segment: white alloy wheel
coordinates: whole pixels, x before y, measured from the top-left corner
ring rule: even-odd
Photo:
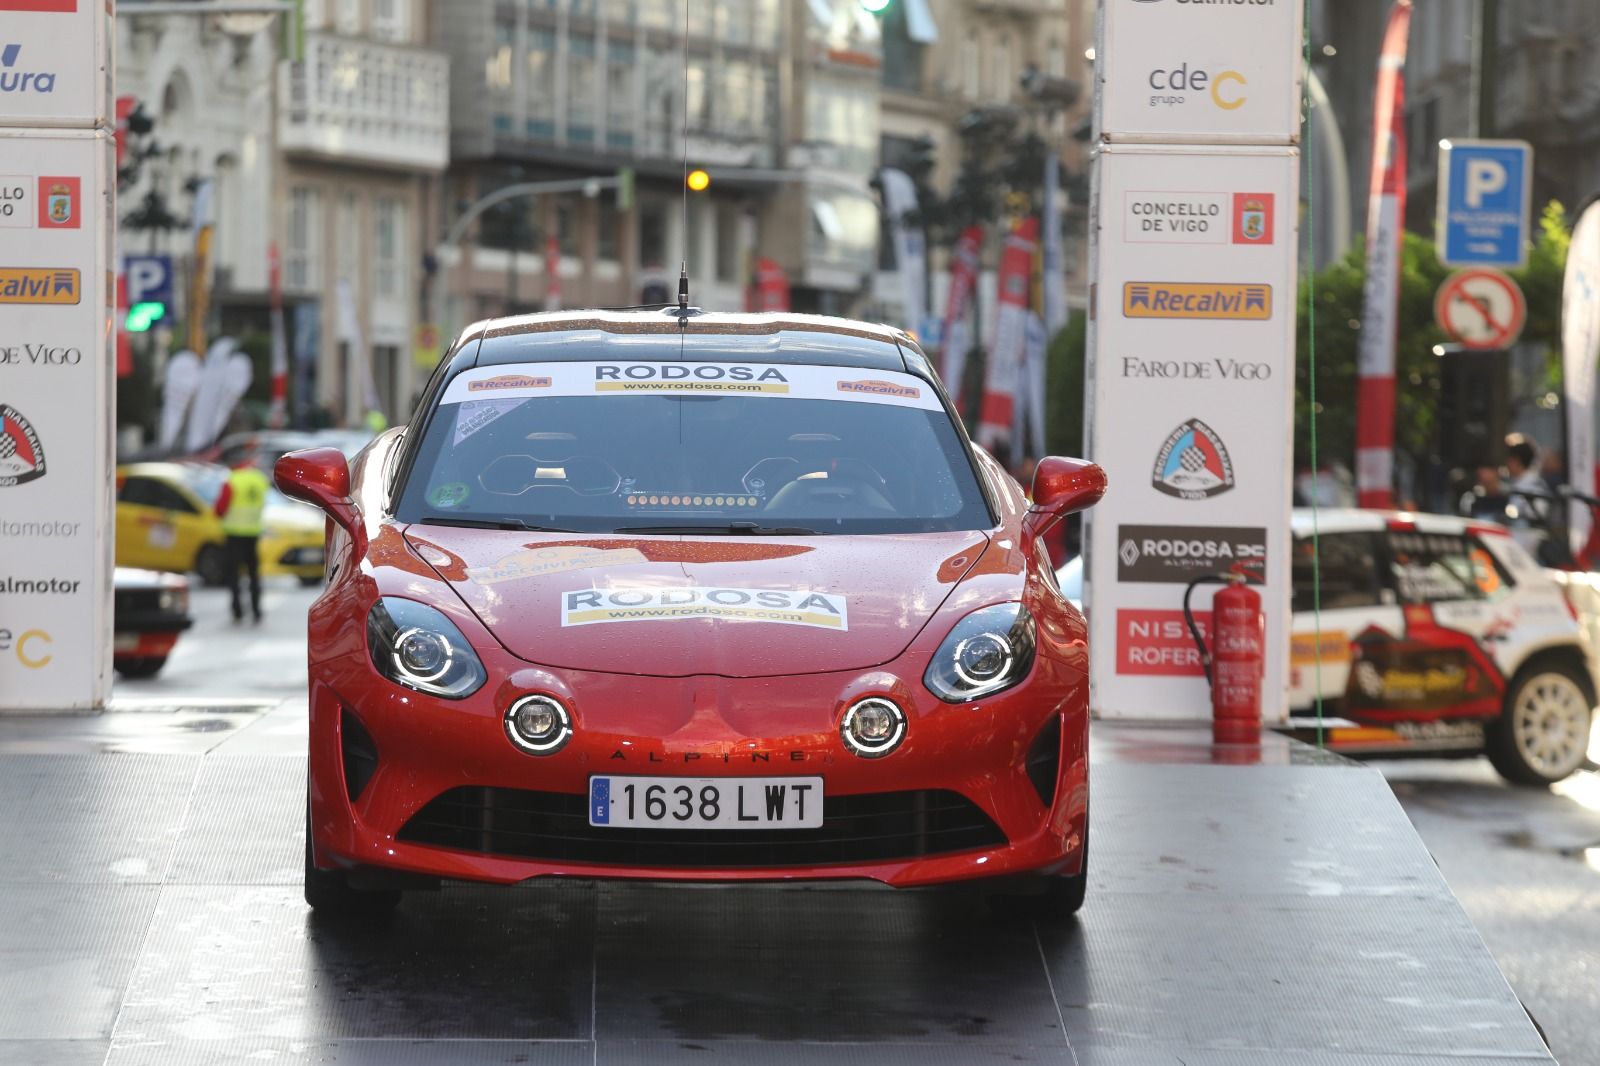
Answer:
[[[1589,741],[1590,713],[1589,701],[1579,684],[1566,673],[1554,670],[1542,670],[1523,679],[1513,694],[1508,708],[1512,738],[1519,758],[1535,776],[1546,781],[1560,780],[1577,770],[1584,762]]]

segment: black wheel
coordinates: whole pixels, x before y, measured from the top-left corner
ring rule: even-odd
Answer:
[[[323,576],[320,574],[316,575],[308,575],[300,576],[298,580],[301,586],[307,588],[316,587],[322,584],[323,580]]]
[[[228,579],[226,553],[222,545],[210,544],[202,547],[196,556],[195,569],[206,587],[219,587],[225,585]]]
[[[126,679],[141,679],[153,677],[161,671],[168,658],[164,656],[147,656],[119,659],[115,659],[113,664],[116,672]]]
[[[1584,765],[1587,757],[1594,697],[1591,682],[1580,669],[1556,659],[1544,658],[1527,665],[1514,677],[1508,689],[1502,715],[1485,729],[1485,751],[1496,770],[1512,783],[1541,786],[1565,779]]]
[[[349,887],[345,872],[318,869],[314,864],[308,804],[306,823],[304,890],[305,901],[317,914],[349,918],[375,917],[390,913],[402,899],[399,891],[366,891]]]

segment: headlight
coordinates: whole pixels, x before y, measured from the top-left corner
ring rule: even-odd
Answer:
[[[1035,651],[1035,628],[1033,619],[1021,603],[1011,602],[979,609],[966,616],[952,629],[935,654],[924,676],[926,687],[943,701],[956,703],[972,701],[1004,690],[1022,681],[1031,669]]]
[[[369,612],[367,630],[369,653],[376,670],[385,677],[405,687],[450,699],[463,699],[476,691],[486,680],[486,672],[475,652],[452,622],[438,610],[415,601],[385,596]]]

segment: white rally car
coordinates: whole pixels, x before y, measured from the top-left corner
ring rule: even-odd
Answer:
[[[1293,602],[1289,733],[1309,741],[1318,737],[1317,696],[1321,694],[1322,740],[1331,749],[1357,756],[1487,754],[1500,774],[1515,782],[1537,784],[1561,780],[1586,764],[1600,639],[1600,578],[1543,569],[1500,525],[1447,516],[1351,509],[1321,510],[1315,546],[1311,510],[1293,512]],[[1074,558],[1057,571],[1063,593],[1076,604],[1082,602],[1082,559]],[[1321,556],[1321,619],[1313,608],[1313,557]]]

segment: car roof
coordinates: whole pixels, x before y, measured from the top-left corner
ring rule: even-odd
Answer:
[[[1491,522],[1452,515],[1377,509],[1339,508],[1294,508],[1291,514],[1292,533],[1299,538],[1312,536],[1314,526],[1318,534],[1370,531],[1399,527],[1434,533],[1459,534],[1474,531],[1503,531],[1503,527]]]
[[[480,338],[474,365],[498,365],[506,363],[619,359],[657,361],[697,360],[834,365],[889,371],[907,369],[906,352],[922,356],[913,339],[902,330],[884,325],[819,315],[788,313],[724,313],[693,310],[680,319],[676,307],[633,310],[580,310],[522,315],[483,321],[463,331],[463,341]]]
[[[197,474],[226,469],[217,464],[194,462],[173,462],[151,461],[122,464],[117,467],[117,475],[122,476],[134,476],[189,483]]]

